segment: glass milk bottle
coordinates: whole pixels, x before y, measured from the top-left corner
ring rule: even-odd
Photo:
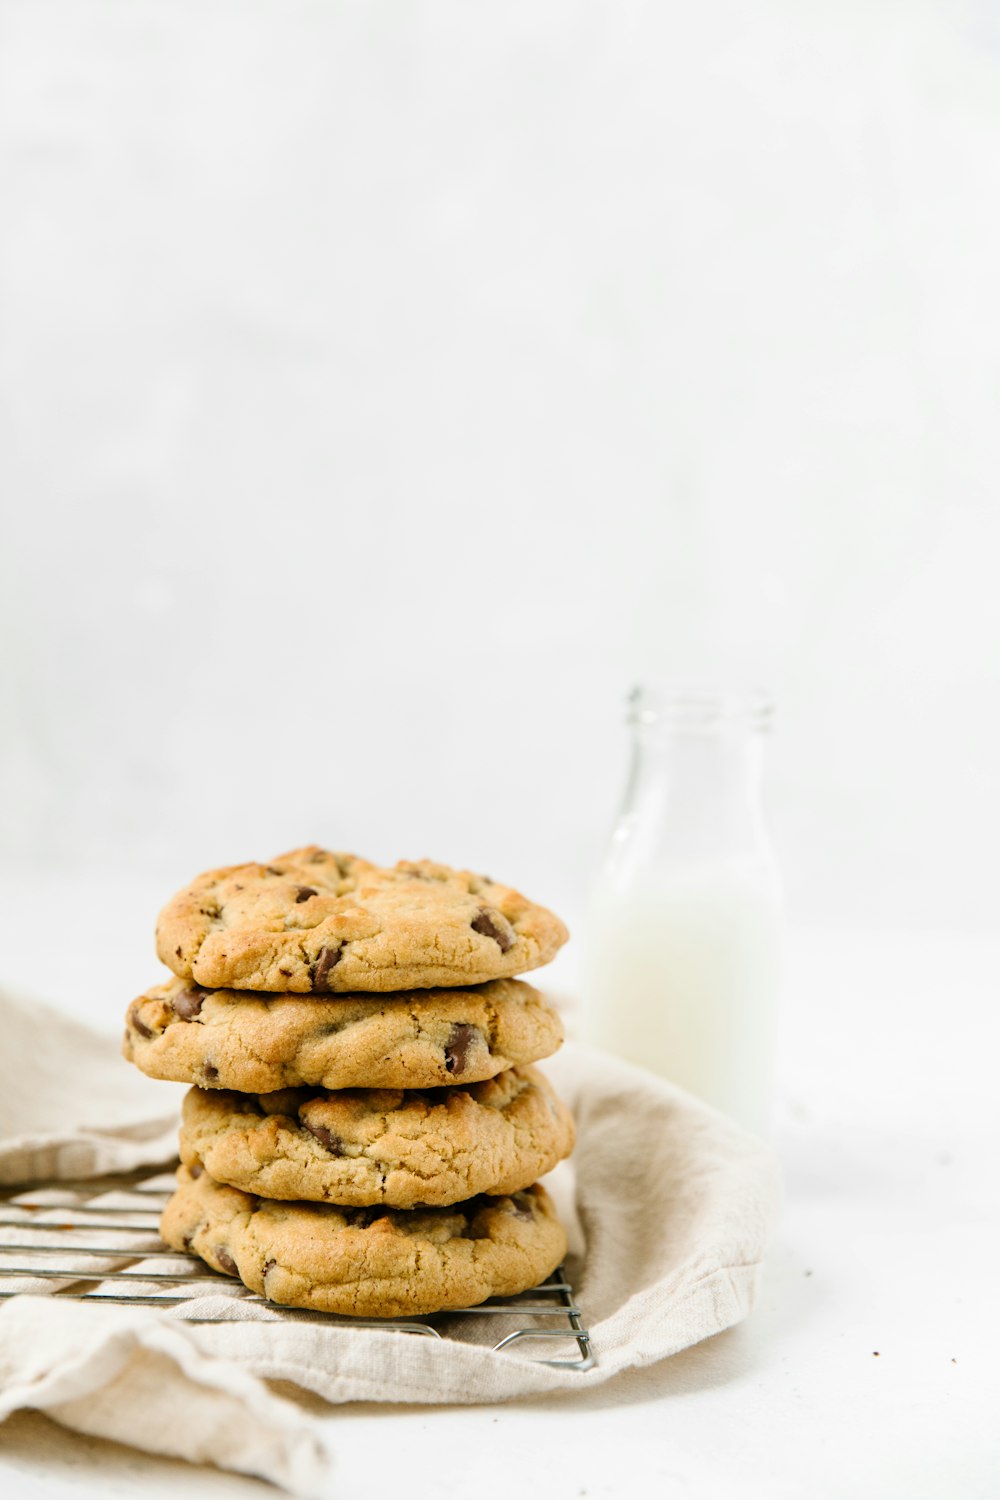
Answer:
[[[776,1011],[780,979],[782,919],[778,872],[764,826],[760,798],[762,742],[773,712],[766,696],[694,691],[658,692],[639,687],[628,699],[634,751],[623,804],[595,889],[586,934],[583,1028],[586,1040],[659,1073],[762,1134],[769,1124]]]

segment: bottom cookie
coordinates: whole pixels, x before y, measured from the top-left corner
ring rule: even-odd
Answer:
[[[251,1289],[282,1305],[370,1318],[410,1316],[477,1304],[494,1295],[511,1295],[537,1285],[559,1265],[566,1252],[566,1238],[549,1197],[540,1185],[504,1197],[481,1196],[447,1208],[404,1210],[377,1208],[349,1209],[331,1205],[265,1200],[214,1182],[206,1172],[179,1168],[178,1187],[165,1208],[159,1228],[164,1239],[174,1249],[192,1251],[217,1270],[239,1277]]]

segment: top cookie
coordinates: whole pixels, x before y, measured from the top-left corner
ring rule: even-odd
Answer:
[[[177,975],[207,987],[298,993],[378,992],[468,985],[527,972],[551,960],[569,934],[558,917],[514,891],[478,875],[423,860],[382,869],[360,858],[310,846],[275,858],[269,865],[248,864],[206,872],[176,895],[162,911],[157,928],[157,954]]]

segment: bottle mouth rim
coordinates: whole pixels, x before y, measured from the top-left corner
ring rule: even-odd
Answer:
[[[771,726],[775,710],[773,698],[764,688],[741,688],[708,684],[639,684],[633,685],[627,697],[627,723],[639,727],[665,726],[695,730],[710,730],[740,727],[762,732]]]

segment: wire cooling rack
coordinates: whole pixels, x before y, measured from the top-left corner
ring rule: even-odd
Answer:
[[[236,1279],[215,1272],[197,1257],[165,1247],[158,1235],[158,1219],[174,1185],[172,1174],[147,1170],[86,1180],[40,1181],[26,1186],[0,1187],[0,1300],[29,1289],[36,1293],[48,1282],[48,1295],[75,1301],[172,1307],[191,1322],[226,1321],[225,1308],[209,1317],[199,1317],[192,1299],[219,1291],[235,1302],[259,1304],[286,1318],[357,1328],[370,1328],[435,1339],[451,1338],[495,1351],[533,1341],[553,1351],[553,1357],[537,1356],[537,1363],[585,1371],[595,1364],[590,1337],[563,1266],[531,1291],[419,1319],[363,1319],[284,1307],[244,1288]]]

